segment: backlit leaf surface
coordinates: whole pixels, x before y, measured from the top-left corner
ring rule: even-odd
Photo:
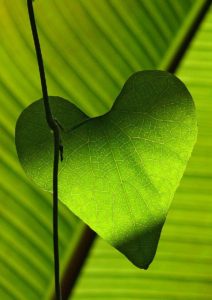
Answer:
[[[64,160],[59,171],[59,198],[65,204],[78,216],[93,229],[123,253],[136,265],[142,268],[147,268],[154,256],[162,227],[172,198],[181,178],[196,139],[196,124],[195,111],[192,98],[183,83],[174,76],[164,71],[144,71],[133,74],[127,81],[112,108],[108,113],[99,117],[89,119],[73,105],[67,101],[57,98],[51,98],[51,104],[54,115],[64,129],[62,140],[64,148]],[[52,191],[52,135],[46,123],[42,101],[38,101],[29,106],[21,115],[17,122],[16,133],[16,144],[19,158],[26,172],[32,179],[46,190]]]

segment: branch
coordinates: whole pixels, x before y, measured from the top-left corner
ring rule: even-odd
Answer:
[[[58,124],[56,120],[54,119],[49,102],[48,92],[47,87],[44,67],[41,49],[38,35],[34,13],[33,7],[32,0],[27,0],[28,11],[34,43],[35,48],[37,57],[37,60],[39,68],[40,78],[43,96],[45,112],[46,116],[46,120],[49,127],[53,132],[54,150],[53,175],[53,227],[54,261],[55,283],[55,292],[57,300],[62,300],[60,285],[59,273],[59,258],[58,235],[58,169],[60,152],[62,158],[62,147],[60,143],[61,140],[60,135],[60,129]]]

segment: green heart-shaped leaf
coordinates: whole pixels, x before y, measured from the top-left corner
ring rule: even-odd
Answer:
[[[62,138],[64,149],[64,161],[60,164],[59,179],[59,198],[64,203],[78,216],[101,236],[123,253],[136,265],[146,269],[154,257],[162,227],[172,198],[182,176],[196,139],[197,129],[194,105],[190,94],[182,82],[174,76],[164,71],[143,71],[135,74],[128,79],[111,110],[105,115],[95,118],[89,118],[71,103],[58,97],[50,97],[50,102],[54,115],[64,129],[62,133]],[[43,104],[40,99],[24,110],[18,120],[16,130],[16,143],[18,155],[22,165],[26,172],[39,186],[48,191],[52,191],[52,168],[53,154],[52,135],[46,123]]]

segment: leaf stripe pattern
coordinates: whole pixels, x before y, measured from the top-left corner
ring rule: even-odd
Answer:
[[[155,260],[148,271],[141,271],[136,269],[119,255],[116,251],[102,240],[98,238],[91,252],[71,299],[77,300],[104,299],[110,300],[149,299],[163,299],[170,300],[174,299],[185,300],[211,300],[212,286],[212,278],[211,274],[212,262],[212,204],[211,200],[212,188],[212,160],[211,156],[212,146],[212,125],[211,121],[212,109],[211,103],[212,93],[212,45],[211,41],[212,27],[212,12],[209,11],[198,33],[187,52],[177,72],[178,77],[185,82],[195,101],[197,111],[199,130],[198,140],[186,172],[172,204],[161,238]]]
[[[116,96],[125,79],[134,71],[142,69],[168,65],[195,16],[205,1],[181,0],[175,1],[125,0],[122,11],[116,10],[123,1],[119,0],[89,0],[93,3],[89,8],[86,0],[71,0],[55,1],[48,0],[34,2],[47,74],[47,78],[50,94],[71,99],[88,114],[93,116],[103,112],[110,107],[112,101]],[[41,93],[38,73],[26,9],[26,4],[24,0],[16,1],[15,6],[13,0],[0,0],[0,38],[1,42],[0,53],[0,100],[1,104],[0,125],[1,144],[0,149],[0,168],[1,172],[0,191],[0,226],[1,230],[0,247],[0,268],[1,272],[0,287],[0,299],[8,300],[41,299],[49,299],[53,289],[52,264],[51,219],[51,200],[50,196],[38,190],[25,176],[19,165],[14,145],[14,130],[16,120],[22,109],[36,99],[40,98]],[[62,272],[80,235],[81,229],[77,219],[61,205],[60,210],[60,230],[61,260]],[[27,282],[20,279],[14,266],[17,260],[20,269],[25,268],[28,275]],[[146,48],[144,43],[148,43],[150,50],[148,60],[143,52]],[[36,288],[28,288],[28,282],[37,282]],[[167,15],[161,16],[165,6],[165,1],[169,7],[165,10]],[[133,37],[132,46],[127,40]],[[141,33],[136,31],[136,27],[141,28]],[[102,18],[106,20],[104,24],[100,24]],[[126,25],[122,25],[124,17]],[[117,32],[114,38],[113,33]]]

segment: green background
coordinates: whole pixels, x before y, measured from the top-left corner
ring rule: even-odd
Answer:
[[[146,69],[168,69],[174,59],[205,2],[201,0],[124,0],[36,0],[34,4],[46,69],[49,94],[71,99],[92,116],[105,112],[117,95],[127,77],[135,71]],[[71,299],[168,299],[188,299],[197,300],[212,299],[212,278],[211,274],[212,256],[212,240],[211,236],[212,216],[211,196],[212,192],[212,124],[211,120],[212,110],[212,44],[211,40],[212,28],[212,13],[209,9],[192,41],[178,66],[176,73],[185,83],[193,96],[197,109],[199,129],[198,140],[184,177],[174,199],[164,228],[156,257],[148,271],[142,271],[134,267],[120,254],[101,239],[97,238],[75,285]],[[19,164],[14,146],[14,133],[16,120],[20,113],[28,104],[41,97],[39,79],[32,39],[27,15],[26,2],[22,0],[0,0],[0,101],[1,105],[0,120],[0,292],[1,300],[51,299],[53,292],[53,271],[51,215],[51,197],[37,189],[26,177]],[[85,226],[64,207],[60,204],[60,238],[61,272],[63,273],[69,260],[83,235]]]

